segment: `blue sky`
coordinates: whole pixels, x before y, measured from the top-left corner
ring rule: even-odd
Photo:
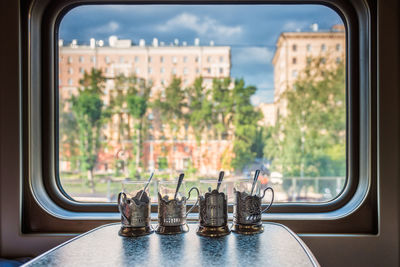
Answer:
[[[101,39],[107,41],[110,35],[115,35],[122,39],[130,39],[137,44],[140,39],[145,39],[148,44],[154,37],[167,44],[172,43],[176,37],[181,42],[186,41],[189,45],[193,44],[195,38],[200,38],[201,45],[208,45],[212,40],[217,45],[230,45],[232,49],[232,63],[231,76],[237,78],[244,78],[247,84],[257,86],[258,90],[252,100],[254,104],[273,101],[273,67],[271,62],[275,49],[276,41],[282,31],[310,31],[310,24],[317,23],[320,30],[328,30],[333,24],[341,24],[342,20],[336,12],[329,8],[321,5],[215,5],[211,6],[199,5],[103,5],[95,6],[91,5],[76,7],[64,16],[60,26],[59,35],[67,43],[74,39],[78,39],[78,42],[88,43],[90,38]]]

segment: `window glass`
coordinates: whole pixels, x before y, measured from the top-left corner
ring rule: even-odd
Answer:
[[[65,15],[60,24],[58,46],[60,58],[59,65],[59,91],[58,179],[65,192],[78,202],[114,202],[124,180],[147,179],[151,171],[155,170],[155,181],[174,179],[183,171],[186,175],[186,188],[196,185],[203,179],[217,179],[219,171],[224,169],[231,202],[234,181],[240,178],[251,178],[256,168],[261,170],[260,181],[263,188],[270,186],[274,188],[276,202],[326,202],[338,196],[346,183],[346,142],[345,29],[339,15],[327,7],[316,5],[298,5],[294,14],[292,5],[130,5],[121,6],[92,5],[76,7]],[[85,56],[93,64],[83,65]]]

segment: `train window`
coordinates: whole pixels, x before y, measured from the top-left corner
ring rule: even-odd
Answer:
[[[261,169],[260,181],[263,187],[271,186],[276,190],[276,202],[328,202],[338,197],[348,183],[346,141],[347,134],[346,119],[346,48],[346,35],[344,23],[335,11],[323,5],[298,5],[294,14],[292,6],[272,5],[153,5],[101,6],[77,6],[66,13],[59,24],[57,46],[59,57],[69,59],[57,62],[59,80],[67,80],[68,84],[58,84],[58,129],[57,148],[59,185],[70,198],[79,202],[114,202],[124,180],[146,179],[154,169],[158,180],[174,179],[180,172],[186,172],[186,186],[196,185],[203,179],[215,178],[220,170],[224,170],[229,191],[237,179],[250,178],[256,169]],[[95,64],[87,64],[82,58],[103,58]],[[310,46],[321,47],[321,50],[311,50]],[[74,67],[82,71],[71,72]],[[173,60],[164,62],[165,57]]]

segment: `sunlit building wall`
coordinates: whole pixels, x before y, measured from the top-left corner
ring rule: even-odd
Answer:
[[[322,31],[318,30],[318,25],[314,24],[311,32],[284,32],[280,34],[276,44],[276,50],[272,61],[274,68],[274,100],[276,116],[275,120],[281,116],[286,116],[288,112],[286,100],[284,99],[283,94],[286,90],[291,90],[300,73],[305,69],[310,60],[314,58],[320,58],[328,64],[337,64],[345,59],[345,48],[346,42],[345,29],[343,25],[335,25],[328,31]]]
[[[103,98],[104,102],[108,105],[114,86],[114,78],[118,75],[134,75],[152,84],[150,96],[152,98],[158,93],[162,94],[165,87],[169,85],[173,76],[181,78],[183,87],[191,86],[197,77],[203,76],[205,87],[210,87],[214,78],[224,78],[230,76],[231,65],[230,46],[216,46],[212,43],[208,46],[201,46],[197,38],[194,45],[176,42],[167,46],[155,38],[149,46],[143,39],[136,46],[129,40],[120,40],[113,35],[108,41],[108,45],[104,45],[104,42],[91,39],[89,44],[83,46],[74,40],[66,46],[61,39],[59,45],[59,92],[60,102],[66,104],[62,106],[63,112],[70,112],[70,105],[67,100],[78,92],[79,82],[85,71],[89,73],[92,68],[101,69],[107,80]],[[220,158],[229,148],[229,143],[225,140],[216,141],[210,140],[196,143],[190,130],[179,132],[180,138],[173,142],[166,125],[161,125],[160,122],[150,110],[146,115],[150,122],[148,139],[143,142],[142,160],[145,169],[159,168],[158,163],[162,158],[166,158],[170,168],[182,171],[190,165],[196,168],[201,172],[217,171],[221,168]],[[99,163],[97,169],[101,171],[107,171],[117,152],[122,149],[132,150],[132,139],[125,135],[121,136],[118,126],[119,117],[115,114],[103,128],[102,139],[109,144],[99,155]],[[60,161],[61,169],[69,170],[69,163]],[[120,116],[125,121],[130,119],[126,112]]]

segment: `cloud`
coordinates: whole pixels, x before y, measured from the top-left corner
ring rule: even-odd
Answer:
[[[206,16],[202,17],[189,13],[184,12],[170,19],[166,23],[157,26],[157,29],[162,32],[176,31],[176,29],[187,29],[195,32],[199,37],[204,37],[219,40],[223,40],[227,38],[231,38],[237,36],[241,34],[243,30],[241,26],[231,26],[223,25],[216,20],[212,18]]]
[[[248,64],[270,64],[273,56],[273,51],[270,49],[266,47],[248,47],[244,48],[239,48],[235,49],[235,53],[233,55],[232,63],[235,64],[241,65]]]
[[[94,28],[89,31],[90,32],[97,34],[108,34],[115,33],[119,28],[120,30],[120,24],[114,21],[111,21],[107,23]]]
[[[310,26],[310,23],[303,21],[294,21],[290,20],[283,24],[282,30],[285,31],[300,31],[304,29],[308,26]]]
[[[251,103],[256,106],[260,104],[261,103],[272,103],[274,98],[274,90],[257,90],[256,94],[251,97]]]

